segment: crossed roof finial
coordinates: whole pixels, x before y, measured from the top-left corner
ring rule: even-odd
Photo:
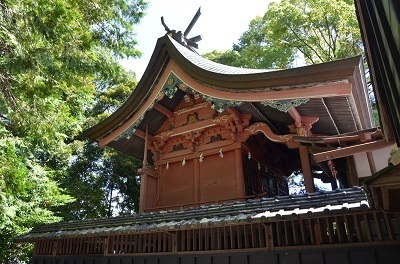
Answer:
[[[167,32],[167,34],[175,40],[177,41],[184,46],[193,51],[196,51],[192,48],[198,48],[198,44],[196,43],[203,39],[202,38],[201,34],[191,38],[187,38],[187,36],[197,21],[200,15],[201,15],[200,6],[199,8],[191,21],[187,27],[183,34],[182,33],[181,31],[171,30],[170,31],[169,27],[165,24],[163,16],[161,18],[161,22]]]

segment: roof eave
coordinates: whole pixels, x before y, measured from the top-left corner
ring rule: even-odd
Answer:
[[[359,56],[331,62],[283,70],[260,72],[241,74],[225,74],[204,69],[198,66],[185,56],[192,55],[191,51],[185,50],[186,48],[178,46],[167,36],[158,39],[156,46],[149,63],[143,76],[135,89],[125,103],[115,112],[103,121],[96,125],[84,131],[84,135],[96,141],[103,137],[130,118],[132,114],[138,111],[157,82],[160,75],[171,58],[185,73],[198,82],[217,90],[221,89],[233,92],[237,92],[248,89],[270,89],[276,87],[288,87],[302,84],[346,80],[350,81],[360,70],[360,66],[363,59]]]
[[[129,97],[114,113],[96,125],[87,129],[83,133],[83,135],[88,137],[93,140],[96,141],[103,136],[113,130],[113,128],[124,122],[129,117],[130,113],[137,111],[140,107],[143,100],[151,89],[158,76],[168,61],[169,57],[163,38],[159,38],[157,42],[149,63],[142,77]]]

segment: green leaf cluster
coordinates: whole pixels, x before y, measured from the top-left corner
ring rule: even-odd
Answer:
[[[248,30],[242,34],[238,42],[233,45],[232,49],[224,52],[215,51],[205,54],[206,57],[217,62],[239,67],[272,69],[293,67],[295,60],[303,61],[307,64],[321,63],[363,54],[363,47],[353,1],[347,0],[332,1],[328,0],[282,0],[271,3],[263,16],[258,16],[251,21]]]
[[[64,0],[0,0],[0,263],[25,260],[29,255],[30,245],[13,244],[13,238],[38,224],[58,221],[62,219],[83,218],[91,216],[106,216],[108,211],[101,208],[104,200],[108,201],[109,183],[120,181],[117,170],[112,170],[120,159],[127,159],[127,167],[135,180],[135,160],[109,150],[101,150],[80,135],[83,129],[96,123],[109,114],[126,99],[136,85],[135,75],[124,70],[118,63],[119,58],[135,58],[141,55],[135,47],[136,43],[134,27],[143,16],[147,5],[143,0],[96,0],[86,1]],[[98,212],[85,215],[76,215],[82,208],[76,207],[67,211],[69,205],[85,202],[94,192],[92,208]],[[123,188],[117,184],[114,193],[125,193],[117,188]],[[85,173],[91,181],[83,181]],[[125,200],[136,199],[125,195]],[[76,188],[78,184],[85,185],[80,189]],[[87,162],[86,167],[79,162]]]

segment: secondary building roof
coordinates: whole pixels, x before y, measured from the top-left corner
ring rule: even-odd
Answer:
[[[32,231],[19,237],[18,240],[23,241],[31,241],[39,239],[61,238],[100,235],[107,235],[124,233],[149,232],[194,228],[202,226],[220,226],[222,225],[261,221],[275,221],[283,219],[340,213],[351,211],[359,211],[368,210],[369,207],[366,195],[362,189],[358,187],[346,189],[339,189],[332,191],[268,198],[252,199],[247,201],[205,206],[201,206],[197,208],[183,208],[179,210],[173,210],[129,216],[124,216],[90,220],[63,222],[38,226],[32,229]]]

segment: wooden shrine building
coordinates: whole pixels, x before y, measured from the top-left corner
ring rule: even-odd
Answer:
[[[86,135],[103,146],[107,146],[143,160],[143,166],[139,171],[141,179],[140,211],[137,215],[80,221],[62,222],[35,227],[30,233],[20,236],[17,240],[35,243],[34,263],[250,263],[391,263],[400,257],[400,217],[398,204],[389,202],[398,199],[398,194],[391,191],[384,197],[381,182],[391,182],[377,176],[391,170],[391,178],[399,175],[398,165],[387,168],[391,150],[395,142],[385,140],[380,129],[374,126],[361,56],[322,64],[283,70],[259,70],[230,67],[206,60],[193,51],[185,39],[171,33],[159,39],[147,69],[129,99],[107,119],[86,131]],[[306,190],[303,194],[289,196],[288,177],[294,172],[302,172]],[[316,178],[331,184],[332,191],[315,191],[314,182]],[[361,183],[370,181],[372,187],[361,188]]]

